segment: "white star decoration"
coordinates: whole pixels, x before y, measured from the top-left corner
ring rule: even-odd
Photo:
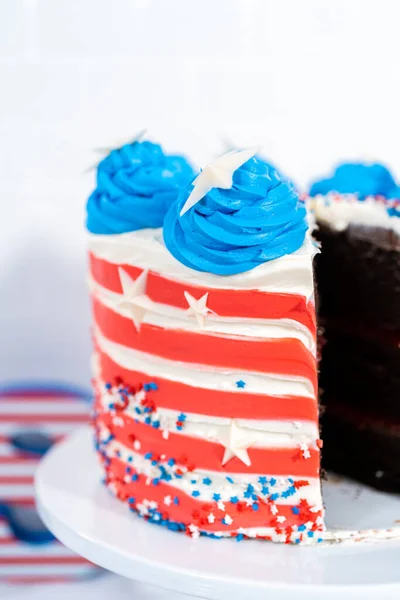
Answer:
[[[136,302],[137,299],[145,294],[148,271],[144,270],[135,281],[133,280],[127,272],[119,266],[118,271],[123,292],[123,300],[119,303],[119,307],[128,310],[131,316],[136,329],[139,330],[146,311],[140,304]]]
[[[204,294],[201,298],[197,300],[189,293],[185,290],[184,295],[189,307],[187,310],[187,314],[194,315],[200,328],[204,329],[205,317],[210,314],[214,314],[216,313],[207,307],[208,293]]]
[[[180,212],[180,217],[184,214],[205,196],[211,189],[215,188],[230,189],[233,184],[233,175],[236,170],[259,152],[259,147],[247,149],[242,151],[233,150],[223,155],[205,167],[198,175],[193,182],[194,187]]]
[[[247,466],[251,466],[251,461],[248,453],[246,443],[240,440],[240,428],[237,423],[233,418],[230,424],[228,433],[225,439],[220,443],[225,447],[225,451],[222,462],[222,465],[224,465],[235,456]]]

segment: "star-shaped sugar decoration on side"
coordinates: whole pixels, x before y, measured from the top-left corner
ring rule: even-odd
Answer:
[[[306,443],[302,443],[300,449],[301,456],[305,459],[309,459],[311,458],[311,454],[309,448]]]
[[[215,188],[230,189],[233,184],[233,173],[251,158],[257,154],[259,147],[247,149],[242,151],[233,150],[227,153],[218,158],[204,168],[195,179],[193,182],[194,187],[180,212],[180,216],[182,216],[203,198],[211,189]]]
[[[134,281],[131,277],[123,268],[119,267],[118,270],[120,280],[123,293],[123,300],[119,303],[119,307],[123,309],[128,310],[135,326],[135,327],[138,332],[146,311],[146,309],[137,302],[137,298],[145,295],[146,286],[148,271],[144,270]]]
[[[233,418],[230,423],[228,432],[226,438],[220,443],[225,446],[225,451],[222,462],[222,465],[224,465],[235,456],[247,466],[251,466],[251,461],[247,449],[247,444],[240,440],[240,434],[241,430],[234,418]]]
[[[189,307],[187,310],[187,314],[194,315],[199,326],[202,330],[204,327],[205,317],[211,314],[215,314],[216,313],[207,307],[208,292],[201,297],[197,300],[188,292],[184,290],[184,295]]]
[[[101,154],[106,155],[110,153],[113,149],[117,148],[121,148],[127,145],[131,145],[141,140],[148,130],[145,128],[136,133],[132,138],[121,140],[113,145],[112,147],[99,147],[94,149],[95,152]]]

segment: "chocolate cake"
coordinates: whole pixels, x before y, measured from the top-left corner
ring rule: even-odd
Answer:
[[[311,189],[310,209],[314,214],[317,224],[315,235],[321,246],[321,251],[315,262],[318,287],[320,324],[323,331],[323,344],[319,378],[321,402],[325,407],[322,423],[322,433],[324,441],[323,467],[350,476],[379,489],[400,492],[400,224],[399,192],[389,172],[380,165],[341,165],[332,178],[315,183]]]

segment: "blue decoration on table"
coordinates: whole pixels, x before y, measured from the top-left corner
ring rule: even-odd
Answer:
[[[294,252],[302,246],[308,226],[306,220],[306,210],[293,186],[289,181],[281,179],[277,171],[253,156],[233,173],[233,186],[229,189],[214,187],[207,192],[204,197],[180,216],[182,210],[196,185],[190,185],[181,192],[177,201],[170,207],[164,222],[163,233],[165,245],[174,257],[185,265],[195,270],[221,275],[233,275],[250,270],[263,263]]]
[[[32,544],[44,544],[53,541],[55,538],[49,530],[45,527],[38,514],[35,507],[14,505],[5,503],[0,503],[0,512],[5,518],[11,530],[16,538],[22,541]]]
[[[184,157],[165,154],[160,145],[145,141],[134,141],[114,150],[99,163],[97,171],[97,186],[87,201],[87,229],[93,234],[118,234],[145,228],[156,228],[162,226],[164,217],[170,206],[176,199],[180,188],[186,186],[193,177],[193,169]]]
[[[385,197],[393,197],[392,194],[397,186],[393,177],[390,172],[384,165],[379,164],[345,163],[338,166],[331,177],[319,180],[313,183],[309,191],[310,196],[315,196],[320,194],[325,195],[331,192],[336,192],[342,194],[355,194],[362,200],[369,196],[381,195]]]
[[[51,438],[45,434],[39,431],[26,431],[24,432],[20,432],[15,434],[10,437],[10,444],[22,452],[43,456],[50,448],[54,444]]]

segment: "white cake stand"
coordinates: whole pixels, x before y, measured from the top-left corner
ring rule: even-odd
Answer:
[[[202,538],[195,540],[147,523],[129,512],[124,505],[112,497],[100,482],[100,472],[92,446],[91,431],[85,428],[51,450],[41,462],[36,475],[36,492],[39,511],[46,526],[69,548],[102,567],[135,581],[133,597],[138,600],[176,598],[182,595],[213,600],[316,599],[353,599],[372,600],[400,599],[400,540],[340,544],[322,544],[316,547],[285,546],[258,541],[217,540]],[[336,482],[327,485],[325,491],[327,511],[331,521],[344,528],[363,529],[391,527],[400,516],[400,498],[378,493],[353,483]]]

